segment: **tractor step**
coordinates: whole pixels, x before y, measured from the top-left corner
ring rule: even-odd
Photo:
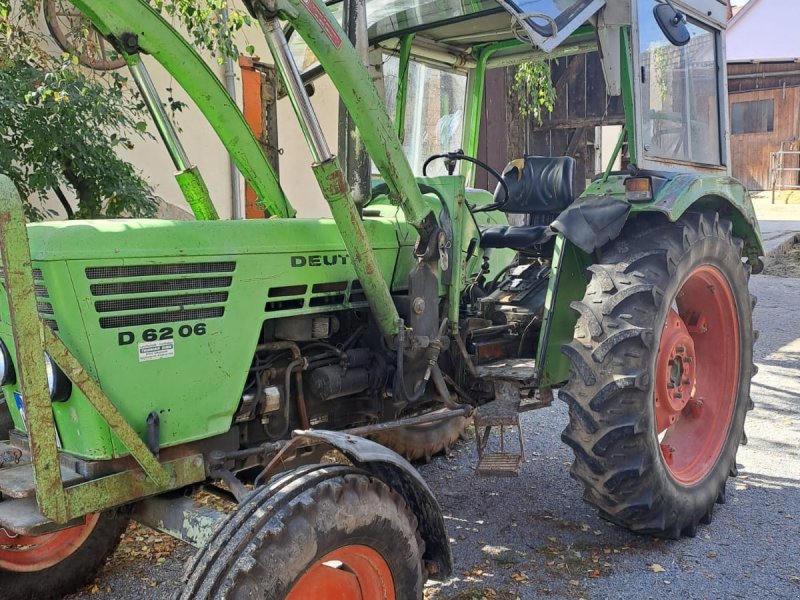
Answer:
[[[478,462],[476,469],[476,474],[482,477],[514,477],[518,476],[525,458],[522,454],[504,453],[485,453]]]
[[[34,481],[32,465],[27,464],[8,468],[0,469],[0,491],[5,497],[18,499],[23,498],[29,498],[35,496],[36,488]],[[64,486],[68,486],[83,481],[84,477],[75,471],[61,465],[61,475]]]
[[[41,514],[35,498],[25,498],[21,499],[7,499],[0,502],[0,528],[16,534],[29,536],[45,534],[64,529],[82,522],[82,518],[63,524],[57,524]]]
[[[495,400],[477,408],[473,416],[473,422],[475,427],[478,459],[476,470],[477,476],[513,477],[518,475],[524,462],[524,445],[519,416],[521,399],[518,382],[501,379],[494,379]],[[506,428],[517,430],[517,447],[507,448],[506,437]],[[494,427],[499,428],[497,439],[489,450],[491,432]]]

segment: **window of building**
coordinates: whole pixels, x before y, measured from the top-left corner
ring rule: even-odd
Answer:
[[[774,131],[774,99],[739,102],[732,103],[731,118],[732,134],[766,133]]]

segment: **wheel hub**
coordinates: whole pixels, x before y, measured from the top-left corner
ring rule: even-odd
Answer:
[[[672,477],[684,485],[695,485],[708,475],[717,463],[728,437],[739,385],[739,362],[741,356],[738,315],[733,291],[726,277],[716,266],[702,265],[690,272],[675,296],[675,308],[670,309],[661,335],[654,376],[654,405],[655,427],[663,461]]]
[[[694,342],[684,321],[674,309],[670,309],[663,332],[656,367],[656,396],[655,400],[658,431],[662,431],[673,424],[695,394],[697,365]]]
[[[312,598],[318,598],[328,600],[395,600],[394,585],[390,567],[379,553],[370,547],[362,545],[347,545],[327,554],[308,567],[304,573],[292,588],[285,600],[306,600]]]

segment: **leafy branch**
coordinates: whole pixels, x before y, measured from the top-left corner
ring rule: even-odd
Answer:
[[[519,95],[519,111],[521,116],[534,118],[538,125],[542,125],[545,111],[549,114],[554,110],[555,102],[557,97],[555,88],[552,81],[550,61],[544,60],[537,60],[521,63],[516,68],[512,90]]]

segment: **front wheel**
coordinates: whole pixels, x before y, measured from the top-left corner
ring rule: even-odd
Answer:
[[[423,545],[417,529],[417,521],[402,498],[384,483],[353,467],[312,465],[280,476],[267,487],[256,491],[219,528],[210,543],[197,554],[187,571],[187,581],[180,598],[184,600],[227,600],[251,598],[267,598],[271,600],[304,600],[314,598],[340,598],[344,600],[401,600],[421,598],[424,580],[422,559]]]
[[[129,520],[127,512],[117,509],[85,516],[82,524],[63,530],[36,536],[26,536],[0,529],[0,596],[5,600],[43,600],[58,599],[76,590],[93,578],[106,559],[116,548]]]
[[[742,438],[746,411],[751,407],[749,395],[752,366],[752,307],[747,285],[749,272],[741,257],[742,242],[733,237],[731,224],[714,213],[688,214],[674,224],[650,215],[633,220],[602,255],[601,263],[590,267],[591,278],[583,301],[572,304],[579,316],[573,342],[563,348],[571,363],[570,381],[560,395],[569,405],[570,422],[561,437],[575,453],[571,474],[585,486],[585,499],[596,506],[604,517],[633,531],[673,538],[695,534],[698,524],[710,522],[715,502],[724,502],[726,479],[735,469],[736,451]]]

